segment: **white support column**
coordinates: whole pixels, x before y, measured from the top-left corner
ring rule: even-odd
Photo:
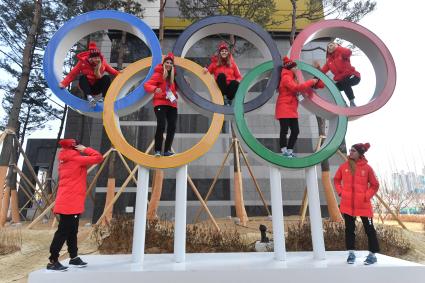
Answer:
[[[284,225],[283,206],[282,199],[281,178],[281,174],[278,168],[270,167],[270,185],[271,193],[272,215],[273,235],[274,243],[274,248],[275,260],[282,261],[286,260],[285,240],[284,231]]]
[[[141,166],[138,166],[138,175],[137,184],[136,201],[134,221],[133,245],[132,248],[132,260],[134,263],[143,264],[145,244],[146,223],[148,196],[149,170]]]
[[[319,191],[317,174],[316,165],[305,169],[307,189],[309,205],[309,215],[311,227],[312,240],[314,257],[315,259],[320,260],[326,259],[325,247],[323,233],[323,229],[321,213]]]
[[[185,261],[186,234],[186,220],[187,198],[187,164],[177,169],[176,180],[176,190],[175,213],[175,225],[174,248],[174,252],[175,262],[180,263]]]

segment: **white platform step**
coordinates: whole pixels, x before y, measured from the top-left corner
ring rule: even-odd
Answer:
[[[131,255],[99,255],[81,256],[90,265],[86,268],[71,268],[65,272],[52,272],[44,269],[33,272],[29,275],[29,282],[56,282],[65,283],[88,282],[117,283],[143,282],[166,283],[226,283],[270,283],[274,282],[321,283],[341,282],[348,283],[373,283],[410,283],[425,282],[425,266],[419,264],[382,255],[377,255],[379,263],[369,266],[362,265],[367,252],[365,251],[357,252],[357,262],[353,265],[345,264],[347,252],[326,252],[327,259],[319,261],[313,259],[313,252],[288,252],[286,261],[282,262],[276,261],[273,253],[226,253],[204,254],[186,254],[186,263],[174,263],[174,258],[172,254],[146,254],[143,265],[131,263]],[[62,263],[67,266],[68,259]]]

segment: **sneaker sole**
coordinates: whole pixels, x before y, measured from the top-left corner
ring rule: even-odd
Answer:
[[[85,268],[88,266],[86,265],[68,265],[72,268]]]
[[[62,270],[58,270],[46,269],[47,272],[63,272],[68,271],[68,268]]]

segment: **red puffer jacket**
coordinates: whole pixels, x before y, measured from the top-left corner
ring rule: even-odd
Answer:
[[[351,173],[349,161],[342,164],[337,171],[334,179],[334,183],[337,193],[341,197],[340,208],[341,213],[344,213],[353,216],[358,216],[373,217],[373,212],[371,202],[372,197],[375,195],[379,187],[379,183],[372,168],[368,164],[367,160],[363,157],[357,161],[354,176]]]
[[[73,67],[69,74],[65,77],[61,83],[66,87],[81,73],[81,74],[86,76],[90,84],[92,85],[99,79],[95,75],[94,71],[94,67],[88,60],[90,52],[85,50],[77,55],[78,61],[77,65]],[[103,55],[100,55],[102,61],[102,65],[100,68],[100,73],[103,77],[105,71],[115,76],[119,74],[119,72],[109,65],[104,58]]]
[[[81,155],[77,150],[70,148],[63,148],[59,154],[59,185],[54,209],[54,213],[61,214],[79,214],[83,212],[86,192],[87,174],[87,166],[90,165],[102,162],[103,158],[99,152],[91,148],[86,148],[83,153],[88,156]]]
[[[226,77],[226,83],[229,84],[231,80],[241,81],[242,79],[239,69],[233,58],[234,57],[230,57],[230,61],[231,67],[226,64],[224,64],[218,65],[218,57],[214,55],[211,59],[211,63],[208,68],[209,73],[213,74],[216,80],[220,73],[223,73]]]
[[[339,46],[334,50],[334,52],[328,55],[327,60],[325,64],[321,69],[322,72],[326,74],[329,70],[333,73],[334,77],[334,81],[340,81],[349,76],[354,75],[360,78],[360,73],[356,71],[354,67],[351,65],[350,58],[352,53],[350,49]]]
[[[290,70],[282,69],[280,82],[279,89],[279,95],[276,102],[275,113],[275,119],[288,118],[298,118],[298,105],[297,92],[304,91],[313,86],[314,86],[314,81],[311,79],[301,84],[296,81],[295,74]]]
[[[154,97],[153,98],[153,103],[154,107],[161,105],[166,105],[171,106],[177,108],[177,99],[175,101],[173,102],[166,98],[166,92],[167,86],[171,90],[175,97],[178,98],[177,92],[177,88],[175,82],[170,85],[167,81],[163,79],[163,73],[164,69],[162,64],[158,64],[154,69],[154,72],[151,78],[146,83],[145,81],[144,87],[145,91],[149,93],[153,93]],[[156,93],[155,90],[157,88],[161,88],[162,92],[160,93]]]

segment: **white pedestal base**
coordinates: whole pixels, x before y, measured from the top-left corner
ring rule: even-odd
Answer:
[[[246,283],[271,282],[324,283],[334,282],[355,283],[379,282],[392,283],[418,283],[425,277],[425,266],[418,264],[378,254],[378,263],[370,266],[363,266],[363,260],[367,252],[357,252],[357,262],[353,265],[345,264],[347,252],[326,252],[326,260],[313,260],[313,252],[288,252],[286,261],[275,261],[273,253],[243,253],[187,254],[185,263],[175,263],[172,254],[146,254],[143,266],[131,262],[131,255],[102,255],[81,256],[90,266],[81,269],[71,268],[66,272],[49,272],[44,269],[33,272],[29,275],[29,282],[57,283],[94,282],[119,282],[192,283],[242,282]],[[68,260],[62,262],[67,265]]]

